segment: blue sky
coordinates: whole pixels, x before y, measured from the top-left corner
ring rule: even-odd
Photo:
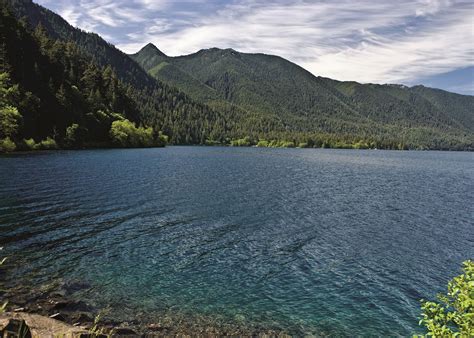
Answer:
[[[474,1],[470,0],[316,0],[312,1],[296,0],[227,0],[183,0],[37,0],[38,3],[60,14],[70,23],[85,30],[96,32],[125,52],[133,53],[150,41],[166,54],[172,56],[187,54],[209,47],[230,48],[243,52],[276,54],[300,65],[315,74],[341,80],[352,80],[367,83],[400,83],[408,85],[421,84],[460,93],[474,95]]]

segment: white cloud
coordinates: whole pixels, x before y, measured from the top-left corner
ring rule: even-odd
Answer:
[[[417,78],[448,72],[455,69],[474,65],[474,36],[472,32],[472,18],[458,13],[452,13],[452,17],[444,19],[434,19],[429,29],[422,29],[414,33],[387,38],[376,35],[352,48],[345,48],[325,53],[314,60],[303,64],[307,68],[315,73],[344,80],[357,79],[362,82],[412,82]]]
[[[416,10],[416,14],[417,16],[421,16],[432,15],[437,13],[441,10],[450,6],[452,1],[448,0],[421,0],[421,6]]]
[[[82,15],[80,12],[74,11],[74,10],[70,8],[66,8],[61,12],[61,16],[72,25],[75,26],[77,26],[80,19]]]
[[[73,23],[87,29],[93,28],[100,33],[114,37],[111,42],[128,53],[134,52],[150,41],[168,55],[178,55],[191,53],[203,48],[215,47],[230,48],[245,52],[260,52],[279,55],[299,64],[315,74],[343,80],[355,80],[363,82],[414,82],[418,78],[447,72],[454,69],[474,65],[474,5],[468,0],[418,0],[378,1],[366,0],[296,1],[282,0],[265,1],[235,0],[227,5],[199,0],[174,1],[166,0],[80,0],[80,5],[68,2],[60,13]]]

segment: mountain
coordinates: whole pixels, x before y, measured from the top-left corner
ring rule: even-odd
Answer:
[[[64,42],[50,39],[41,27],[32,32],[23,23],[16,19],[4,5],[0,2],[0,41],[2,48],[0,59],[0,151],[13,150],[17,147],[24,150],[57,148],[58,147],[76,148],[100,146],[163,146],[164,137],[150,128],[136,127],[135,123],[140,123],[140,110],[131,92],[117,76],[110,66],[100,68],[72,42]]]
[[[204,143],[206,139],[210,137],[221,140],[232,134],[232,120],[224,117],[223,113],[194,100],[184,93],[157,80],[148,74],[132,59],[96,34],[83,31],[73,27],[58,15],[47,9],[28,0],[0,0],[3,10],[12,12],[19,21],[26,22],[29,30],[34,30],[39,26],[53,41],[74,43],[83,55],[89,58],[91,63],[99,67],[111,67],[118,78],[124,85],[129,95],[134,101],[138,110],[137,123],[152,127],[163,132],[170,137],[170,142],[181,144],[195,144]],[[16,44],[12,40],[9,45]],[[27,47],[19,45],[19,49]],[[16,67],[23,67],[19,63]],[[51,131],[54,125],[50,126]]]
[[[150,43],[134,55],[126,55],[96,34],[74,28],[58,15],[28,0],[0,0],[3,11],[11,11],[22,28],[34,36],[36,31],[43,32],[52,48],[40,49],[41,58],[48,57],[51,62],[32,62],[42,75],[37,77],[26,63],[29,45],[21,41],[7,40],[1,43],[7,53],[12,85],[19,85],[20,96],[24,98],[31,92],[42,102],[52,102],[41,108],[35,119],[43,121],[39,131],[33,119],[26,118],[34,110],[30,102],[19,110],[25,121],[16,139],[33,137],[37,141],[49,137],[61,142],[66,137],[68,125],[76,124],[88,130],[80,116],[100,116],[100,111],[112,116],[118,115],[135,123],[137,127],[148,128],[165,133],[173,144],[210,144],[310,146],[403,149],[474,149],[473,98],[423,87],[408,88],[403,86],[362,84],[354,82],[342,82],[315,76],[304,69],[280,57],[262,54],[244,54],[231,49],[206,49],[187,56],[169,57]],[[65,56],[57,51],[69,44],[93,70],[95,85],[85,84],[77,74],[69,75],[71,68]],[[78,89],[85,101],[95,102],[91,97],[96,96],[98,104],[75,105],[70,96],[63,97],[61,86],[65,91]],[[121,91],[109,96],[103,75],[106,69],[107,77],[114,77]],[[30,83],[48,83],[52,82],[48,94],[29,90]],[[48,95],[62,98],[62,106],[58,106]],[[54,74],[57,60],[65,73]],[[112,118],[103,126],[102,135],[113,124]],[[113,104],[116,99],[129,102],[128,106]],[[87,70],[79,67],[78,71],[83,75]],[[73,119],[69,107],[76,109]]]
[[[105,66],[109,65],[115,69],[120,79],[137,87],[141,88],[154,85],[156,81],[151,78],[122,52],[104,40],[98,34],[86,32],[70,25],[62,17],[47,9],[34,3],[30,0],[1,0],[7,4],[14,13],[18,19],[25,19],[33,30],[39,25],[43,27],[50,38],[63,41],[74,41],[81,49],[86,54],[91,56],[95,63],[101,66]]]
[[[412,144],[424,144],[428,147],[440,146],[444,143],[447,148],[459,142],[472,147],[474,128],[474,97],[450,93],[445,91],[418,86],[411,88],[400,85],[386,85],[362,84],[355,82],[343,82],[315,76],[304,69],[282,58],[270,55],[241,53],[231,49],[206,49],[190,55],[175,57],[168,57],[151,44],[131,56],[150,74],[164,82],[179,88],[195,99],[212,105],[212,101],[220,100],[230,102],[253,114],[273,115],[282,120],[286,128],[299,132],[310,132],[317,131],[332,134],[336,133],[377,136],[396,138],[402,142]]]

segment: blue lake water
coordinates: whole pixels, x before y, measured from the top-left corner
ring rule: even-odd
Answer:
[[[74,295],[99,308],[110,307],[111,315],[125,319],[139,317],[152,322],[159,316],[247,327],[279,329],[293,334],[364,335],[410,335],[423,330],[418,326],[420,298],[430,298],[444,290],[448,280],[459,273],[462,261],[474,257],[474,154],[458,152],[425,152],[197,147],[169,147],[162,149],[63,151],[0,156],[0,245],[5,247],[1,254],[12,258],[0,276],[0,282],[39,287],[58,280],[83,281],[91,286]]]

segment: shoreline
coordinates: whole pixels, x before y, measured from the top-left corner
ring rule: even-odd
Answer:
[[[129,326],[123,325],[99,325],[95,328],[95,324],[89,325],[72,325],[50,316],[46,316],[38,314],[25,312],[6,312],[0,315],[0,334],[10,336],[29,337],[28,333],[33,337],[58,337],[69,338],[78,337],[82,338],[89,337],[152,337],[175,336],[187,337],[192,336],[208,337],[227,336],[270,337],[291,337],[291,335],[274,331],[258,332],[226,331],[217,328],[209,327],[203,330],[180,331],[171,332],[157,325],[150,325],[146,331],[138,331]]]
[[[9,301],[6,312],[0,314],[0,334],[7,323],[6,321],[20,321],[24,320],[27,326],[32,328],[32,331],[46,333],[32,336],[41,337],[47,336],[52,337],[62,336],[67,337],[88,337],[93,329],[101,330],[105,333],[112,332],[113,336],[124,337],[183,336],[241,336],[264,337],[289,337],[290,335],[283,329],[255,327],[251,324],[241,323],[218,323],[213,318],[188,315],[169,315],[162,313],[152,314],[146,319],[139,316],[125,320],[109,315],[110,309],[98,309],[71,295],[77,292],[83,291],[90,287],[87,283],[77,282],[41,290],[11,289],[4,294]]]
[[[36,337],[82,337],[90,335],[89,331],[84,327],[69,325],[53,318],[31,313],[21,312],[6,312],[1,314],[0,315],[0,335],[5,336]]]
[[[380,151],[403,152],[447,152],[451,153],[455,152],[466,153],[470,153],[474,152],[474,148],[464,149],[397,149],[371,148],[336,148],[314,147],[261,147],[256,145],[244,146],[220,145],[192,144],[173,144],[160,147],[129,147],[125,148],[115,147],[100,147],[78,148],[65,148],[49,149],[27,150],[17,150],[10,152],[0,152],[0,157],[5,156],[28,154],[36,154],[67,151],[88,151],[95,150],[99,151],[108,150],[128,150],[151,149],[162,149],[176,147],[194,147],[217,148],[251,148],[274,149],[286,149],[331,150],[343,150],[366,151]]]

